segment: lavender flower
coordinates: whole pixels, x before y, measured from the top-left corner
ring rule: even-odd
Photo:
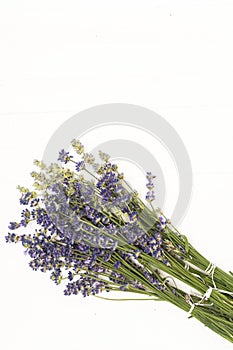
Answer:
[[[148,184],[147,182],[146,186],[149,190],[146,195],[146,200],[149,202],[151,202],[155,200],[155,194],[153,190],[154,189],[154,185],[153,181],[155,177],[151,172],[147,172],[146,177],[148,181]]]
[[[8,227],[10,230],[14,230],[20,227],[20,224],[16,222],[10,222]]]
[[[101,160],[107,163],[109,163],[110,157],[107,153],[105,153],[100,150],[99,151],[99,156]]]
[[[75,167],[77,172],[78,172],[84,169],[85,165],[84,161],[81,161],[77,162]]]
[[[84,151],[84,147],[79,140],[77,140],[73,139],[71,143],[73,148],[76,152],[77,154],[81,155]]]
[[[93,163],[94,165],[95,160],[94,156],[91,154],[87,153],[83,153],[82,157],[84,162],[84,163],[92,165]]]
[[[69,152],[65,152],[65,151],[63,148],[59,153],[59,155],[58,160],[66,164],[71,160],[72,157],[73,159],[73,156],[69,155]]]

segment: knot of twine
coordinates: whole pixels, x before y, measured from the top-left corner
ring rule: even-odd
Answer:
[[[196,303],[195,304],[190,296],[189,301],[190,306],[191,306],[189,311],[188,312],[188,318],[191,317],[192,317],[192,313],[195,307],[196,306],[209,307],[213,305],[213,303],[209,304],[204,304],[202,303],[204,299],[204,295],[199,302]]]
[[[196,303],[193,302],[191,297],[190,295],[189,302],[190,306],[191,306],[189,311],[188,312],[188,317],[191,317],[192,315],[193,309],[194,311],[195,306],[199,306],[208,307],[213,305],[213,303],[209,304],[203,304],[203,301],[209,300],[213,291],[214,290],[224,294],[232,295],[233,297],[233,292],[228,291],[219,289],[216,286],[216,284],[214,280],[214,274],[216,267],[216,265],[212,263],[210,263],[204,272],[209,275],[211,276],[213,286],[208,288],[204,295],[202,297],[200,301]]]

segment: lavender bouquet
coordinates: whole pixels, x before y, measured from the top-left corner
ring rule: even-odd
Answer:
[[[48,166],[39,161],[34,162],[39,169],[38,173],[34,171],[30,174],[34,180],[34,190],[18,186],[21,193],[20,202],[25,208],[22,212],[20,222],[10,222],[9,228],[11,232],[6,236],[6,243],[21,243],[30,259],[30,267],[34,270],[49,271],[51,280],[58,284],[66,282],[64,295],[81,294],[85,297],[91,295],[106,299],[106,294],[99,296],[101,292],[117,291],[122,293],[131,292],[130,297],[123,300],[132,299],[133,292],[136,296],[135,300],[148,298],[157,301],[167,301],[186,311],[189,317],[194,317],[212,330],[233,343],[233,274],[224,272],[201,255],[188,241],[187,237],[181,234],[158,208],[154,208],[154,176],[148,172],[146,176],[148,190],[145,202],[140,199],[137,192],[133,190],[124,178],[124,174],[119,172],[116,164],[112,164],[108,155],[100,151],[100,163],[96,163],[92,154],[85,153],[83,145],[78,140],[72,140],[73,152],[60,151],[58,159],[61,163],[55,163]],[[191,286],[189,295],[184,289],[183,285]],[[25,233],[19,232],[25,228]],[[19,234],[14,233],[17,228]],[[75,152],[78,159],[74,157]]]

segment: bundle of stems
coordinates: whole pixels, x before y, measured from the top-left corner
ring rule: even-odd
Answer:
[[[146,174],[148,190],[145,201],[141,200],[137,192],[133,190],[124,178],[124,174],[120,173],[116,164],[112,164],[108,155],[100,151],[99,155],[101,162],[97,164],[92,154],[85,153],[83,145],[77,140],[72,141],[73,151],[80,157],[76,161],[70,152],[60,151],[58,160],[65,165],[55,163],[47,166],[42,162],[34,161],[40,172],[32,172],[34,190],[18,187],[21,193],[20,204],[25,206],[19,222],[10,222],[9,229],[11,230],[6,237],[6,242],[22,243],[30,260],[29,264],[32,269],[44,272],[50,271],[50,277],[57,284],[67,281],[64,295],[81,294],[85,297],[91,295],[103,298],[98,293],[114,291],[137,294],[139,300],[145,297],[158,301],[167,301],[186,311],[189,317],[193,317],[229,341],[233,343],[233,274],[225,272],[213,264],[195,249],[184,235],[179,232],[159,209],[152,206],[155,199],[154,186],[154,177],[150,172]],[[27,233],[15,233],[16,228],[19,232],[23,230]],[[190,287],[189,293],[182,286]],[[118,300],[127,300],[131,298],[120,298]]]

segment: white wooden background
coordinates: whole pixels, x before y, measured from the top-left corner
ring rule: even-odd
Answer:
[[[8,222],[17,218],[19,214],[16,185],[28,183],[33,159],[40,158],[51,135],[62,122],[79,111],[98,104],[117,102],[134,103],[153,109],[165,118],[177,130],[187,147],[193,166],[194,184],[192,201],[188,212],[180,228],[190,239],[193,244],[213,261],[228,270],[233,268],[232,248],[233,244],[232,214],[233,182],[233,122],[233,55],[232,44],[233,22],[233,4],[231,0],[175,0],[123,0],[114,1],[42,0],[0,0],[0,150],[1,154],[0,255],[1,286],[0,291],[0,347],[5,350],[78,349],[144,349],[164,347],[185,350],[209,348],[227,350],[233,347],[194,320],[187,320],[187,315],[169,305],[146,302],[112,303],[91,298],[84,300],[80,297],[64,298],[62,292],[45,275],[32,272],[26,264],[25,258],[20,247],[8,246],[4,243]],[[168,201],[173,201],[176,191],[170,186]]]

